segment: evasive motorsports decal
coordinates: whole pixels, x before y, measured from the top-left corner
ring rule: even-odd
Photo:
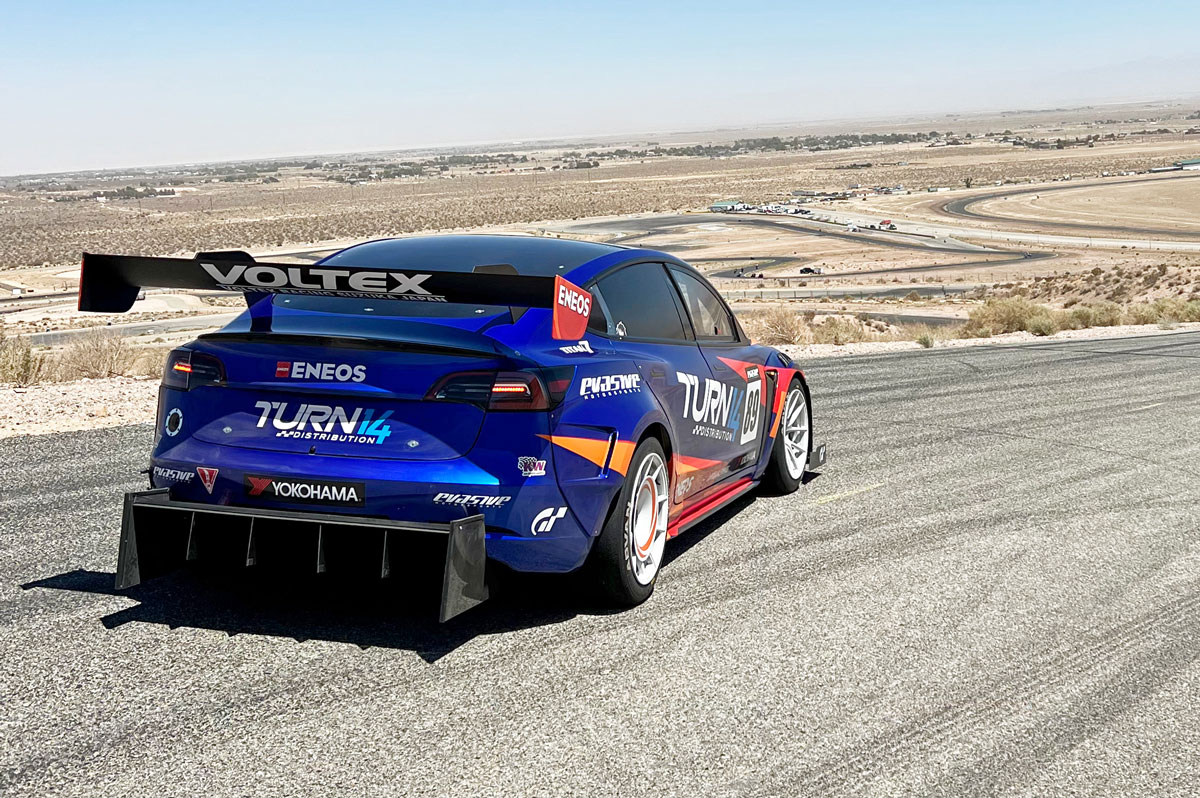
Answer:
[[[433,275],[374,270],[354,270],[312,266],[283,267],[263,264],[232,263],[223,265],[201,262],[200,267],[217,282],[217,287],[226,290],[251,292],[266,288],[279,293],[293,293],[370,298],[384,296],[390,299],[433,302],[447,302],[446,296],[434,294],[421,285]]]
[[[433,500],[434,504],[451,505],[484,509],[502,508],[511,500],[512,496],[495,496],[471,494],[443,493],[436,494]]]
[[[152,470],[153,476],[156,481],[162,480],[177,483],[190,484],[197,474],[195,472],[166,467],[154,466]]]
[[[607,375],[592,377],[582,377],[580,384],[580,397],[586,399],[641,392],[641,378],[639,374],[632,373],[630,374]]]
[[[272,501],[352,507],[364,507],[365,491],[365,483],[322,480],[294,477],[277,477],[246,474],[244,485],[248,496]]]
[[[333,442],[381,444],[391,435],[391,426],[385,423],[393,411],[385,411],[376,417],[376,410],[358,407],[348,410],[344,407],[315,404],[301,404],[289,414],[288,402],[275,402],[261,401],[254,404],[261,411],[256,427],[263,428],[270,421],[277,437]]]

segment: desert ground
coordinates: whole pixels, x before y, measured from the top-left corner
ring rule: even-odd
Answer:
[[[1102,314],[1110,321],[1188,323],[1191,310],[1128,311],[1136,304],[1200,299],[1200,171],[1149,172],[1200,155],[1200,140],[1185,104],[1142,105],[862,123],[852,135],[835,123],[581,143],[536,143],[508,151],[356,154],[315,159],[0,178],[0,334],[30,351],[0,358],[25,364],[24,377],[0,374],[0,382],[106,376],[87,368],[99,346],[88,337],[122,338],[119,374],[152,377],[165,350],[226,322],[241,304],[239,297],[151,290],[127,315],[81,314],[74,307],[79,253],[86,251],[188,256],[197,251],[240,248],[279,261],[310,262],[343,246],[376,237],[416,233],[491,232],[576,238],[667,250],[703,269],[753,329],[770,303],[802,318],[793,341],[767,330],[771,344],[825,345],[807,328],[818,314],[860,319],[861,334],[833,336],[834,345],[884,343],[877,338],[915,338],[931,323],[945,339],[944,319],[965,322],[989,300],[1029,298],[1060,314],[1078,303],[1112,302],[1126,309]],[[708,213],[708,205],[724,198],[761,206],[783,202],[808,214]],[[887,220],[896,230],[868,229]]]

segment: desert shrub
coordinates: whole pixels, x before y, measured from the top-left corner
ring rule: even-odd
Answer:
[[[835,317],[829,317],[819,324],[812,325],[812,332],[816,343],[832,344],[840,346],[850,343],[874,339],[860,323],[854,320]]]
[[[57,367],[57,378],[64,380],[76,379],[84,377],[95,378],[124,375],[133,364],[135,355],[126,339],[111,331],[100,329],[76,335],[60,356]]]
[[[1026,330],[1031,333],[1038,336],[1048,336],[1058,332],[1059,327],[1054,318],[1048,315],[1037,315],[1030,318],[1026,324]]]
[[[913,290],[906,294],[904,298],[905,301],[914,302],[921,300],[921,295],[917,291]]]
[[[743,319],[749,329],[752,338],[766,344],[803,344],[812,342],[813,334],[803,317],[786,307],[778,306],[758,314],[751,315]]]
[[[925,333],[921,333],[916,336],[914,340],[923,348],[932,348],[935,344],[935,340],[932,334],[927,332]]]
[[[1032,318],[1044,318],[1053,323],[1052,313],[1047,307],[1032,303],[1020,296],[1003,299],[993,299],[986,301],[984,305],[972,310],[963,331],[964,337],[986,337],[997,334],[1022,331],[1027,329]],[[1044,326],[1044,322],[1039,322],[1039,327]]]
[[[1066,318],[1066,322],[1063,326],[1070,329],[1082,329],[1096,326],[1096,321],[1097,315],[1095,310],[1092,306],[1086,305],[1079,305],[1071,309],[1069,313],[1065,314]]]
[[[35,351],[27,338],[19,337],[6,337],[0,329],[0,382],[23,386],[31,385],[41,380],[45,375],[47,365],[45,356]]]
[[[167,354],[171,351],[171,347],[147,347],[137,350],[126,373],[130,376],[161,377],[165,366]]]
[[[1114,303],[1110,302],[1100,302],[1089,306],[1092,316],[1093,321],[1092,326],[1115,326],[1121,323],[1122,312],[1120,307]]]
[[[1160,310],[1151,303],[1135,303],[1127,306],[1125,310],[1123,321],[1128,324],[1139,325],[1153,324],[1158,322],[1161,315]]]

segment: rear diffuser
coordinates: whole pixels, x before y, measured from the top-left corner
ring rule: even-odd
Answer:
[[[326,571],[326,546],[335,535],[375,532],[381,537],[379,576],[387,578],[391,571],[390,556],[396,533],[427,533],[447,536],[439,620],[445,622],[485,601],[489,594],[485,579],[486,554],[484,516],[476,515],[446,523],[401,522],[382,519],[313,512],[301,512],[174,501],[166,488],[125,493],[115,586],[119,590],[129,588],[176,570],[186,562],[198,558],[198,522],[236,518],[247,521],[244,549],[239,547],[245,566],[255,566],[259,559],[255,525],[264,522],[306,525],[316,530],[316,548],[312,560],[318,573]],[[180,523],[169,526],[151,523],[147,515],[162,511],[181,514]]]

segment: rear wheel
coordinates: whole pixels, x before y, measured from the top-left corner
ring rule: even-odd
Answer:
[[[647,439],[638,446],[631,461],[631,466],[617,502],[607,519],[593,551],[594,572],[605,598],[620,606],[633,606],[646,600],[653,591],[662,561],[666,543],[669,506],[669,475],[662,447],[657,440]]]
[[[764,483],[781,493],[792,493],[800,486],[812,450],[811,415],[807,392],[801,380],[795,377],[789,385],[771,455],[764,477]]]

